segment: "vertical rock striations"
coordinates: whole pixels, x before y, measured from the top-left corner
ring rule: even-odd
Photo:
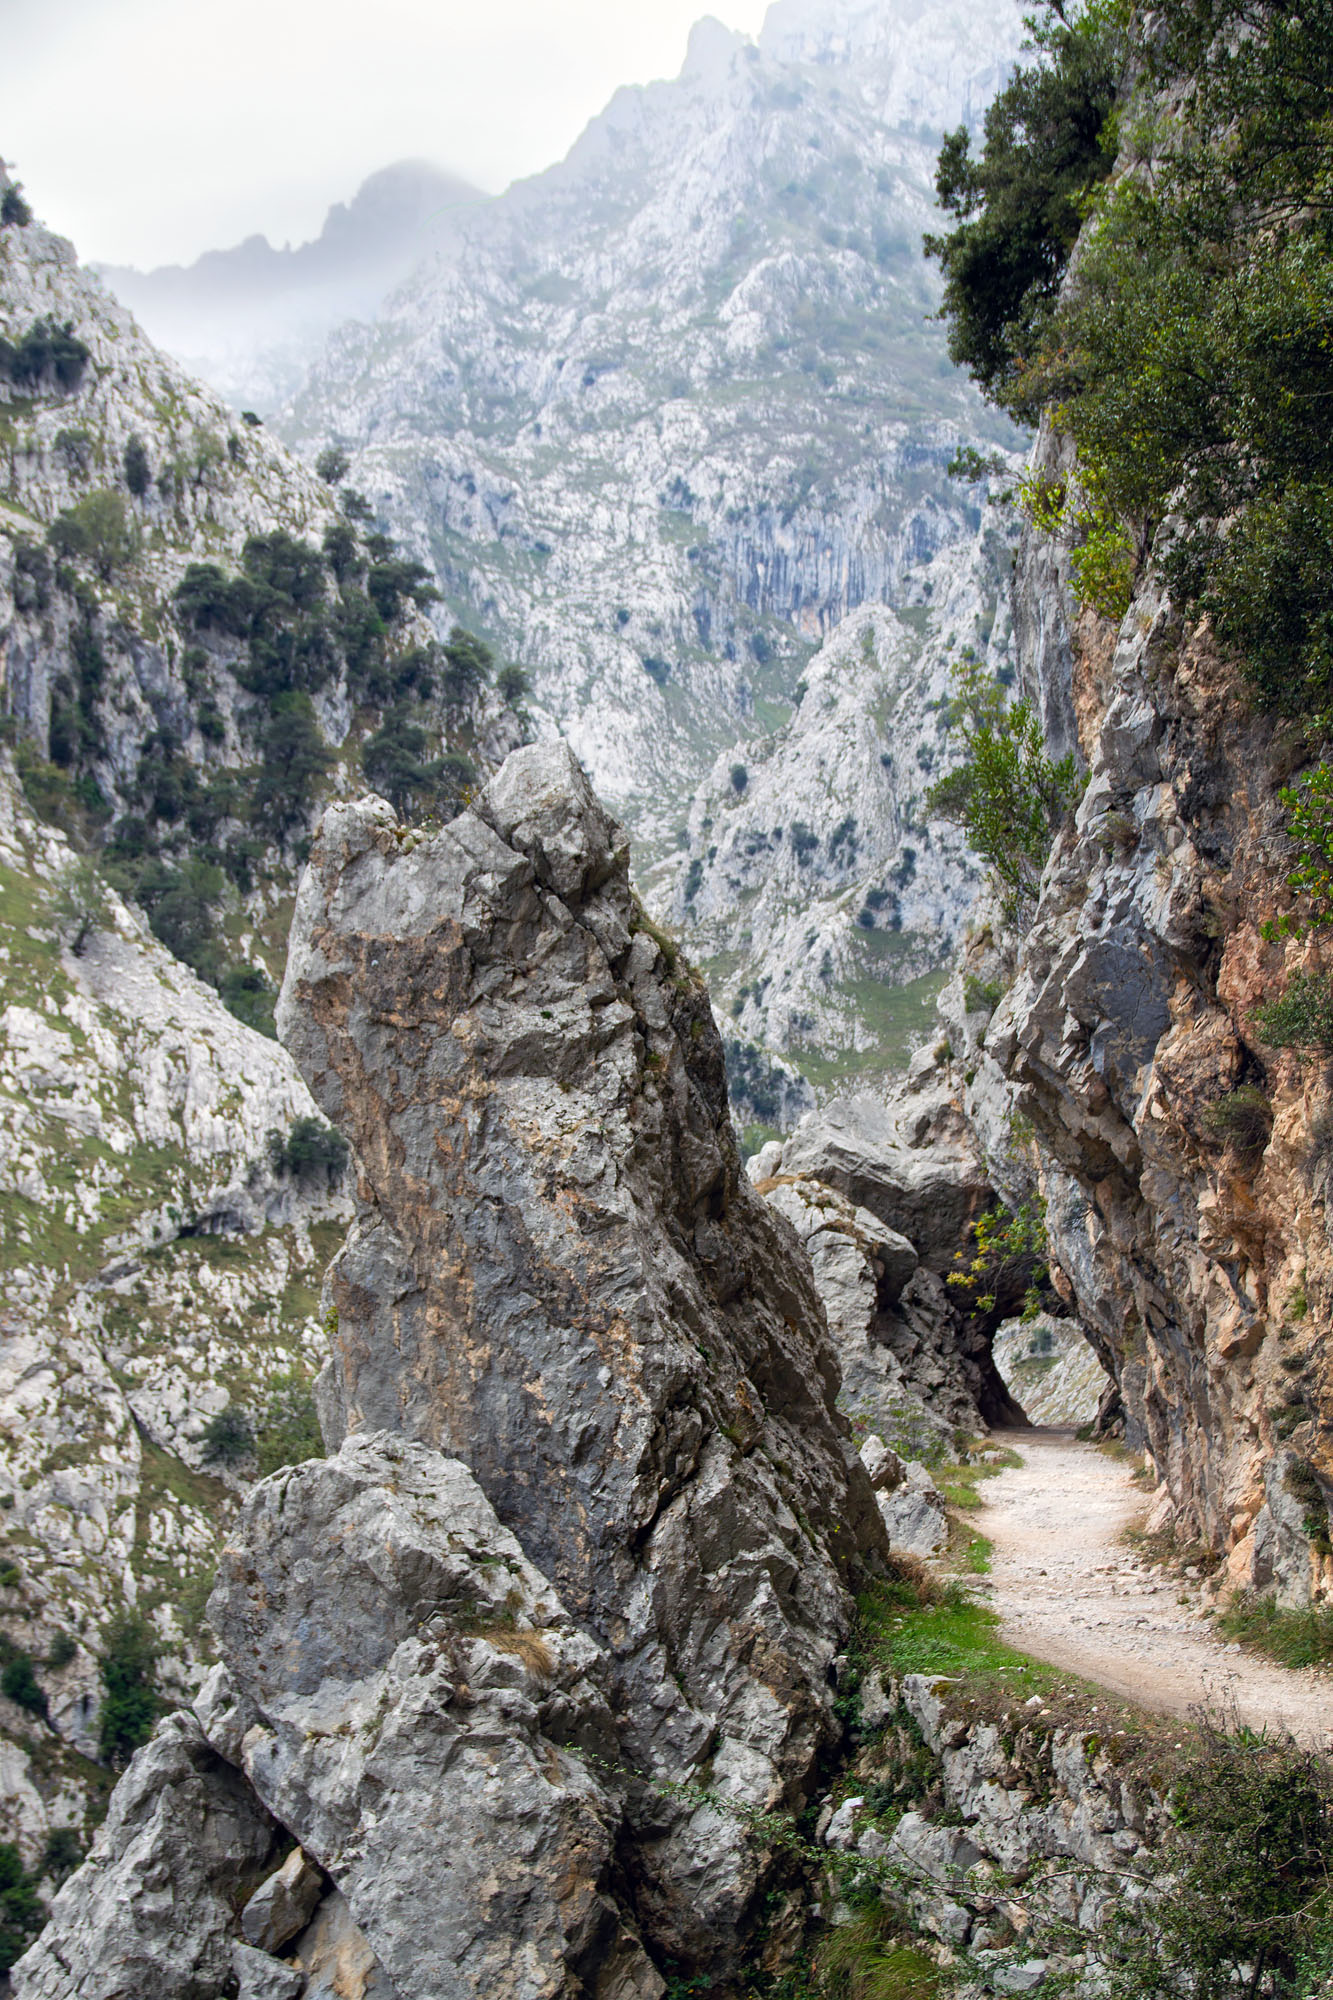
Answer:
[[[1333,1587],[1326,1513],[1333,1472],[1329,1438],[1329,1374],[1320,1348],[1333,1294],[1323,1142],[1328,1102],[1322,1067],[1264,1045],[1253,1018],[1257,1002],[1281,990],[1284,946],[1263,941],[1262,923],[1285,908],[1285,856],[1277,794],[1302,755],[1291,734],[1255,712],[1204,624],[1192,627],[1172,604],[1151,561],[1119,629],[1068,602],[1068,549],[1030,530],[1016,570],[1015,615],[1022,685],[1037,703],[1053,746],[1064,749],[1074,724],[1091,776],[1074,820],[1054,847],[1031,928],[1006,944],[1008,992],[985,1024],[951,1008],[970,1068],[969,1110],[997,1166],[1015,1110],[1035,1132],[1054,1257],[1100,1356],[1120,1386],[1131,1443],[1149,1451],[1164,1490],[1158,1521],[1226,1558],[1228,1580],[1300,1606]],[[1034,476],[1053,478],[1061,471],[1057,442],[1043,431]],[[973,971],[989,972],[984,935],[973,945]],[[1308,946],[1284,947],[1293,966]]]
[[[299,896],[281,1008],[282,1030],[317,1099],[350,1139],[360,1166],[360,1217],[329,1281],[337,1322],[325,1417],[330,1431],[390,1430],[460,1458],[574,1614],[607,1650],[606,1685],[625,1755],[651,1784],[698,1782],[706,1765],[720,1790],[765,1807],[794,1796],[835,1734],[830,1667],[847,1629],[847,1575],[882,1546],[871,1494],[832,1406],[838,1379],[807,1265],[741,1173],[728,1120],[721,1051],[703,986],[642,923],[628,885],[626,844],[563,745],[517,752],[473,809],[430,838],[403,834],[386,806],[367,801],[327,815]],[[695,1949],[740,1919],[755,1876],[733,1827],[708,1811],[709,1835],[646,1789],[632,1805],[644,1905],[657,1932]]]
[[[282,1031],[318,1100],[352,1140],[359,1170],[358,1220],[330,1275],[332,1356],[322,1387],[328,1458],[285,1469],[251,1491],[224,1554],[209,1611],[224,1657],[196,1704],[214,1770],[204,1817],[239,1790],[272,1848],[232,1900],[235,1975],[247,2000],[350,1992],[371,2000],[662,2000],[662,1967],[721,1976],[741,1965],[770,1869],[746,1816],[799,1805],[840,1740],[834,1665],[851,1632],[852,1591],[888,1554],[873,1491],[834,1402],[839,1376],[809,1267],[790,1228],[749,1187],[730,1132],[720,1046],[701,982],[643,922],[628,886],[626,845],[564,745],[514,754],[474,807],[433,835],[405,829],[378,799],[329,811],[302,883],[281,1007]],[[20,2000],[84,2000],[72,1954],[109,1960],[104,2000],[127,1995],[106,1888],[131,1861],[115,1814],[16,1977]],[[197,1841],[157,1864],[165,1898],[140,1920],[160,1956],[174,1935],[172,1909],[206,1911],[214,1958],[217,1866]],[[162,1731],[127,1773],[120,1796],[137,1797],[161,1759]]]

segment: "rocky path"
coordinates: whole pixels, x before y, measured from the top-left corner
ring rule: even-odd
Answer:
[[[990,1600],[1001,1616],[1005,1640],[1063,1669],[1078,1673],[1145,1707],[1182,1716],[1200,1705],[1253,1726],[1286,1726],[1305,1743],[1325,1745],[1333,1738],[1333,1674],[1283,1669],[1243,1652],[1214,1634],[1195,1601],[1182,1602],[1178,1582],[1137,1558],[1122,1536],[1145,1513],[1145,1498],[1130,1482],[1130,1468],[1061,1430],[996,1433],[996,1440],[1018,1452],[1024,1463],[985,1482],[985,1506],[972,1519],[994,1547]]]

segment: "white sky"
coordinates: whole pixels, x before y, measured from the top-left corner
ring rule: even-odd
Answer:
[[[276,244],[315,236],[330,202],[349,198],[366,174],[399,158],[425,157],[492,192],[557,160],[617,86],[678,73],[693,20],[710,11],[732,28],[757,33],[767,0],[483,0],[0,0],[0,152],[16,169],[39,217],[74,240],[83,259],[146,265],[183,260],[259,231]]]

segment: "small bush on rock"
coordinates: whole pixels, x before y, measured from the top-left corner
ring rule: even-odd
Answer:
[[[1253,1016],[1254,1028],[1260,1040],[1274,1047],[1292,1047],[1312,1054],[1333,1052],[1333,974],[1298,972],[1293,973],[1282,996],[1257,1008]]]
[[[0,197],[0,226],[27,227],[32,221],[32,211],[23,194],[21,184],[11,183]]]
[[[1185,1764],[1171,1791],[1172,1824],[1158,1868],[1171,1876],[1171,1893],[1120,1909],[1099,1949],[1110,1978],[1103,1988],[1118,2000],[1164,2000],[1188,1993],[1192,2000],[1231,2000],[1238,1994],[1294,2000],[1317,1991],[1307,1976],[1313,1961],[1332,1971],[1333,1895],[1326,1859],[1333,1846],[1333,1773],[1323,1759],[1291,1743],[1243,1731],[1229,1737],[1213,1730]]]
[[[123,468],[127,489],[137,498],[142,498],[148,492],[152,482],[152,470],[144,439],[136,432],[129,440],[124,455]]]
[[[127,1611],[112,1621],[105,1633],[105,1646],[100,1672],[104,1693],[99,1716],[99,1753],[103,1762],[121,1769],[138,1746],[148,1739],[160,1708],[156,1688],[156,1665],[161,1649],[151,1624],[141,1612]]]
[[[254,1435],[248,1415],[240,1406],[230,1403],[222,1410],[214,1414],[205,1425],[200,1437],[202,1459],[207,1463],[234,1465],[249,1455],[254,1449]]]
[[[1262,1090],[1253,1085],[1243,1085],[1206,1107],[1203,1116],[1204,1126],[1214,1138],[1231,1148],[1243,1164],[1254,1166],[1266,1148],[1272,1124],[1272,1107]]]
[[[954,670],[954,695],[945,714],[950,727],[961,732],[966,752],[962,763],[932,786],[926,796],[927,812],[964,826],[969,842],[990,868],[1008,920],[1017,921],[1035,906],[1041,875],[1059,827],[1080,797],[1084,783],[1072,754],[1054,763],[1046,754],[1040,723],[1029,702],[1008,705],[1004,690],[975,658],[964,658]]]
[[[48,530],[48,541],[58,554],[74,560],[85,560],[104,581],[109,581],[133,562],[138,549],[138,537],[121,495],[110,491],[100,491],[91,494],[58,516]]]
[[[294,1122],[285,1140],[276,1133],[269,1134],[269,1159],[274,1172],[312,1183],[321,1178],[333,1182],[340,1178],[346,1167],[349,1156],[348,1144],[341,1134],[315,1117],[304,1117]]]
[[[0,1972],[8,1972],[45,1923],[46,1911],[33,1881],[25,1871],[18,1848],[13,1843],[0,1843]]]

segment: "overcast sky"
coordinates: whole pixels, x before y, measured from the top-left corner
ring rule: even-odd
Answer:
[[[0,153],[14,165],[40,218],[73,239],[83,259],[144,265],[185,260],[259,231],[278,244],[316,235],[330,201],[348,198],[370,171],[406,156],[430,159],[492,192],[559,159],[618,84],[677,74],[692,21],[707,11],[747,34],[758,31],[767,0],[489,0],[0,0]]]

